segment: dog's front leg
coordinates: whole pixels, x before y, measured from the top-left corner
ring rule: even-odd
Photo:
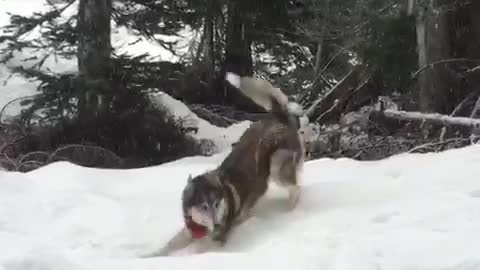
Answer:
[[[250,208],[243,208],[238,217],[233,221],[234,226],[238,226],[244,223],[244,222],[252,217],[252,212]]]
[[[184,227],[182,229],[177,232],[173,238],[169,241],[167,243],[165,246],[157,251],[147,255],[143,256],[144,257],[168,256],[171,252],[179,250],[184,248],[188,246],[193,240],[188,230]]]
[[[212,239],[218,247],[223,247],[225,244],[228,234],[229,231],[226,224],[222,225],[217,225],[217,226],[214,231],[212,237]]]

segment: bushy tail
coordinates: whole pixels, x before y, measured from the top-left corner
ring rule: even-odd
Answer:
[[[275,87],[268,81],[251,77],[243,77],[231,72],[226,72],[226,80],[257,104],[273,114],[279,120],[297,128],[299,127],[298,117],[304,114],[300,105],[293,102],[289,102],[288,98],[280,89]]]

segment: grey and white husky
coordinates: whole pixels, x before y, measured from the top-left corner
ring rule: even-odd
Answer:
[[[293,106],[286,95],[278,88],[273,87],[268,81],[249,77],[242,77],[233,73],[226,73],[226,80],[240,91],[269,112],[268,117],[252,124],[244,133],[233,147],[231,152],[217,168],[195,177],[190,176],[182,195],[182,203],[185,226],[161,249],[152,256],[165,256],[174,251],[184,248],[197,239],[208,237],[219,246],[223,246],[232,228],[241,223],[251,216],[251,211],[260,197],[266,193],[270,178],[288,190],[288,201],[291,209],[295,208],[300,197],[299,175],[303,168],[304,156],[304,148],[303,141],[298,131],[298,107]]]

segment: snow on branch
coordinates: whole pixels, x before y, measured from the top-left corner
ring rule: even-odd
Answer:
[[[474,119],[466,117],[455,117],[434,113],[407,112],[407,111],[384,110],[382,112],[385,117],[390,118],[401,120],[412,121],[426,121],[439,124],[448,125],[457,125],[470,127],[475,128],[480,128],[480,119]]]

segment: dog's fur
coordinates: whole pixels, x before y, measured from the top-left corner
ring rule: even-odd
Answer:
[[[225,160],[215,169],[195,177],[190,177],[182,195],[183,211],[185,218],[193,218],[199,223],[209,228],[208,236],[220,246],[224,244],[232,228],[247,219],[258,200],[267,190],[270,177],[288,190],[290,209],[295,208],[300,197],[299,174],[303,167],[304,157],[304,145],[298,131],[298,119],[289,104],[287,96],[279,89],[272,86],[269,82],[249,77],[242,77],[228,72],[225,79],[251,99],[271,113],[269,118],[254,123],[246,130]],[[171,252],[185,247],[193,241],[188,229],[184,226],[167,244],[157,255],[166,255]]]

